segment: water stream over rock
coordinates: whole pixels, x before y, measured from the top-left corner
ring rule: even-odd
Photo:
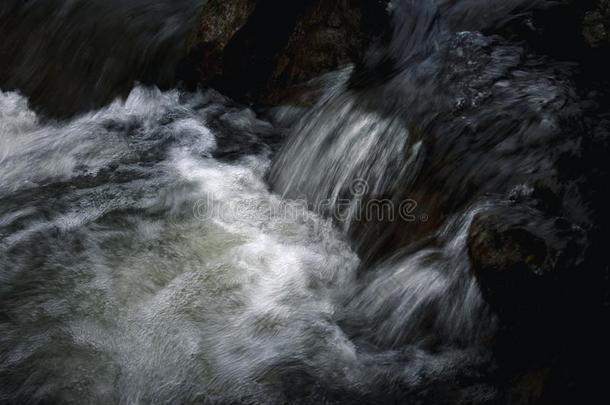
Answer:
[[[390,27],[371,49],[362,65],[348,66],[326,76],[320,98],[311,108],[287,106],[266,110],[243,106],[213,90],[160,89],[154,85],[138,84],[124,97],[98,108],[135,80],[167,85],[200,1],[36,1],[0,4],[0,15],[35,24],[41,11],[57,5],[54,14],[30,36],[23,33],[27,26],[8,28],[13,46],[23,37],[23,49],[2,46],[0,54],[17,58],[0,69],[0,114],[0,403],[367,403],[484,404],[539,400],[547,369],[541,366],[507,368],[503,353],[506,324],[556,329],[550,305],[563,321],[571,319],[603,276],[597,268],[595,200],[586,191],[598,174],[585,159],[604,142],[606,119],[592,98],[575,88],[573,65],[556,62],[498,34],[506,24],[544,1],[392,0],[388,7]],[[33,110],[31,104],[58,104],[47,111],[82,113],[58,120]],[[120,46],[120,61],[104,56],[106,46]],[[567,286],[580,303],[563,302]],[[72,77],[73,69],[88,61],[82,77]],[[89,58],[67,58],[73,52],[92,52]],[[117,39],[132,29],[137,34],[125,43]],[[500,289],[517,292],[504,298],[497,300]],[[60,45],[48,51],[35,50],[56,42]]]

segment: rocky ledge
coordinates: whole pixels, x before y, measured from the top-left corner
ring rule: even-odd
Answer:
[[[210,0],[203,8],[198,26],[189,41],[188,54],[178,74],[190,87],[201,84],[215,87],[224,93],[243,101],[264,104],[276,104],[288,98],[299,99],[311,88],[307,83],[325,73],[335,70],[342,65],[361,62],[370,45],[382,32],[387,25],[386,18],[387,0],[347,0],[337,1],[315,0]]]
[[[242,101],[263,104],[277,104],[289,99],[307,103],[309,93],[315,89],[311,81],[327,72],[335,70],[343,65],[361,63],[372,42],[381,37],[387,26],[387,12],[388,0],[342,0],[338,1],[318,0],[208,0],[203,6],[199,20],[188,42],[188,51],[178,72],[178,78],[190,87],[201,85],[214,87],[222,92]],[[532,46],[561,59],[582,61],[600,75],[607,65],[600,57],[608,52],[610,45],[610,0],[568,0],[548,3],[553,7],[543,7],[531,17],[511,26],[512,33],[523,36]]]

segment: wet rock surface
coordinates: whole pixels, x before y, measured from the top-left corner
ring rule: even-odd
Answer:
[[[192,2],[186,7],[181,2],[148,10],[146,1],[94,3],[66,2],[62,0],[21,2],[13,0],[0,4],[0,32],[5,39],[0,46],[0,84],[5,89],[19,89],[29,96],[35,107],[49,114],[67,116],[104,105],[117,96],[127,94],[135,81],[168,88],[181,81],[191,88],[201,85],[211,86],[241,101],[273,105],[289,100],[310,104],[319,96],[320,83],[311,80],[347,64],[361,64],[371,44],[384,37],[388,25],[387,0],[351,0],[337,1],[315,0],[215,0]],[[525,40],[533,47],[560,59],[582,63],[588,75],[603,80],[608,67],[610,5],[607,0],[558,2],[534,11],[533,15],[511,25],[510,32]],[[111,22],[111,27],[102,28],[92,20],[101,15]],[[87,83],[88,74],[99,78],[97,83]],[[59,18],[70,22],[52,29]],[[155,44],[144,44],[150,33],[154,38]],[[60,104],[54,94],[64,94]],[[124,14],[138,17],[125,19]],[[34,46],[38,40],[44,45]]]
[[[256,4],[256,0],[236,0],[232,1],[210,0],[204,7],[197,25],[192,36],[189,40],[189,50],[188,63],[193,65],[192,80],[209,80],[223,74],[223,51],[230,41],[245,24],[252,13]]]
[[[188,0],[177,0],[170,2],[143,0],[70,1],[62,0],[3,0],[0,4],[0,87],[3,90],[18,90],[29,98],[30,104],[37,110],[55,117],[68,117],[107,105],[117,97],[127,96],[136,82],[168,88],[174,85],[178,62],[185,51],[186,40],[194,24],[201,4]]]
[[[473,269],[486,300],[502,315],[511,320],[523,321],[527,317],[531,321],[543,323],[548,319],[548,315],[564,304],[570,297],[570,279],[578,275],[579,269],[583,264],[587,242],[584,230],[560,218],[546,217],[542,212],[530,207],[515,205],[508,205],[484,212],[476,216],[471,226],[469,234],[469,252],[473,265]]]
[[[583,34],[588,44],[592,47],[610,46],[610,1],[606,0],[599,0],[593,9],[586,12],[584,20],[584,25]]]
[[[318,87],[311,80],[347,64],[360,62],[371,44],[381,33],[387,23],[386,18],[387,1],[348,0],[344,1],[300,0],[287,2],[274,0],[233,0],[222,2],[210,1],[203,9],[199,27],[191,41],[189,52],[178,75],[192,86],[198,84],[210,84],[235,97],[247,101],[268,104],[276,104],[288,98],[297,99]]]
[[[189,50],[177,77],[191,86],[201,83],[211,85],[244,101],[273,104],[288,100],[309,104],[307,95],[313,93],[315,101],[319,83],[309,81],[349,63],[361,64],[369,47],[383,35],[388,23],[388,0],[348,0],[344,1],[300,0],[285,2],[277,0],[232,0],[226,1],[210,0],[203,8],[199,22],[189,43]],[[515,35],[526,40],[533,48],[562,59],[582,62],[599,76],[606,65],[600,58],[610,45],[610,3],[606,0],[586,0],[588,1],[539,2],[533,13],[508,25],[506,36]]]

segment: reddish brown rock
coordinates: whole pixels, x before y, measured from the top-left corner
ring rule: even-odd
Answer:
[[[256,0],[209,0],[203,9],[197,26],[189,41],[188,47],[191,59],[189,63],[194,63],[193,68],[198,80],[209,80],[222,75],[223,71],[223,52],[225,48],[238,31],[245,25],[256,4]]]
[[[566,305],[573,305],[573,298],[578,296],[578,289],[571,281],[581,276],[580,271],[584,261],[586,240],[584,231],[561,218],[548,217],[538,210],[530,207],[517,205],[507,205],[491,209],[476,216],[469,232],[468,247],[473,270],[485,298],[496,311],[507,320],[514,322],[543,324],[553,316],[561,316],[566,314],[558,309]]]
[[[343,65],[360,62],[371,44],[387,26],[386,17],[386,0],[352,0],[336,1],[314,0],[293,0],[289,2],[281,0],[211,0],[203,8],[199,25],[189,42],[189,51],[178,77],[192,86],[200,84],[215,87],[224,93],[243,101],[271,104],[277,104],[288,98],[312,98],[303,95],[316,88],[315,79],[328,72],[336,70]]]

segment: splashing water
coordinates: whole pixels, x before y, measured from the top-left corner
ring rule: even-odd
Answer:
[[[415,200],[428,217],[443,219],[483,203],[489,194],[503,195],[520,185],[555,176],[557,157],[574,149],[580,135],[576,129],[571,133],[564,128],[568,122],[578,122],[580,110],[565,65],[551,63],[498,36],[487,36],[478,31],[497,19],[508,18],[523,2],[508,2],[498,9],[489,4],[489,21],[470,21],[471,14],[479,11],[470,2],[458,2],[453,6],[441,2],[393,1],[393,36],[387,47],[372,53],[367,66],[355,71],[349,69],[338,74],[334,86],[328,89],[324,97],[292,127],[291,135],[274,162],[270,179],[275,191],[290,198],[303,198],[334,211],[348,198],[356,207],[369,200],[388,200],[395,206],[410,198]],[[345,215],[341,223],[364,257],[384,255],[430,233],[430,226],[437,230],[445,220],[421,225],[396,221],[362,225],[353,215]],[[353,193],[353,184],[362,181],[367,184],[366,193]],[[398,234],[404,237],[392,240]]]
[[[310,396],[307,387],[295,388],[292,379],[320,388],[321,396],[343,391],[364,395],[396,377],[416,385],[401,367],[436,368],[458,360],[458,353],[435,356],[437,365],[427,364],[419,324],[427,300],[434,300],[466,274],[457,268],[454,275],[427,269],[424,256],[435,252],[420,252],[398,268],[387,265],[373,282],[357,280],[358,259],[331,223],[297,204],[270,194],[263,180],[269,166],[268,150],[231,159],[213,158],[223,147],[207,122],[231,115],[232,120],[260,130],[259,138],[269,137],[273,127],[213,92],[191,95],[136,88],[127,100],[66,123],[42,123],[17,93],[1,94],[3,155],[0,164],[3,173],[0,262],[2,266],[2,399],[77,401],[84,396],[92,401],[147,402],[204,400],[263,402]],[[358,346],[343,329],[343,325],[363,340],[381,347]],[[393,314],[386,313],[395,302],[405,299],[406,313],[398,306]],[[457,338],[463,330],[442,330],[441,334]],[[442,298],[450,306],[453,299],[473,300],[467,297]],[[362,317],[360,326],[349,320]],[[400,279],[402,291],[394,289]]]
[[[469,227],[475,215],[496,204],[498,196],[555,174],[557,159],[577,143],[577,134],[567,136],[561,126],[578,118],[577,97],[570,86],[568,67],[550,64],[501,37],[485,32],[539,2],[417,1],[391,1],[392,28],[389,43],[374,48],[364,65],[340,70],[316,106],[297,116],[286,137],[268,120],[211,90],[192,93],[138,86],[122,101],[63,122],[38,116],[18,92],[0,93],[0,402],[41,403],[373,403],[407,401],[414,403],[493,403],[505,397],[494,378],[495,364],[490,345],[497,333],[497,321],[484,302],[471,272],[466,246]],[[366,201],[385,199],[396,206],[410,197],[418,204],[417,221],[364,221],[356,214]],[[184,31],[169,20],[154,50]],[[333,210],[347,198],[347,215],[332,219]],[[191,3],[175,15],[192,14]],[[87,92],[78,86],[67,93]]]

